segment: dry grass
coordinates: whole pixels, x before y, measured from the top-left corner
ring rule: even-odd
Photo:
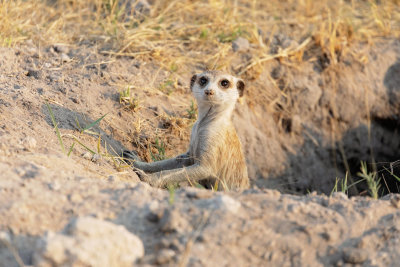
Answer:
[[[38,46],[45,46],[56,43],[67,43],[71,45],[82,43],[95,45],[100,53],[112,56],[130,56],[146,61],[154,61],[169,72],[167,80],[156,89],[167,95],[176,88],[177,78],[180,74],[203,69],[222,69],[243,76],[249,80],[258,77],[264,69],[263,63],[279,58],[284,68],[296,68],[304,61],[316,61],[318,56],[323,55],[330,62],[329,67],[336,65],[345,54],[351,54],[362,64],[367,62],[368,58],[357,49],[353,49],[352,45],[360,42],[371,45],[382,37],[400,37],[400,1],[396,0],[369,1],[365,0],[330,1],[298,0],[273,0],[269,1],[253,0],[217,0],[199,1],[193,0],[151,1],[151,13],[145,16],[137,16],[126,11],[124,0],[18,0],[12,1],[0,0],[0,46],[13,46],[30,39]],[[145,158],[149,161],[149,154],[158,152],[156,141],[158,137],[163,138],[168,134],[181,137],[188,134],[185,130],[195,117],[193,104],[187,111],[188,120],[161,114],[156,119],[163,122],[164,128],[155,134],[149,134],[149,140],[141,140],[139,134],[145,128],[154,127],[138,117],[134,125],[134,143],[146,154]],[[270,78],[273,88],[269,88],[268,92],[253,90],[252,98],[269,104],[278,123],[284,128],[285,118],[291,117],[290,96],[286,89],[289,85],[279,85],[274,79]],[[141,109],[140,102],[128,91],[121,91],[120,102],[126,107],[134,111]],[[232,51],[232,41],[239,37],[245,37],[250,43],[250,52],[241,54]],[[285,82],[291,82],[289,70]],[[281,45],[282,39],[286,40],[288,45]]]
[[[226,0],[192,1],[188,0],[176,1],[152,1],[151,13],[141,21],[125,11],[124,5],[115,0],[90,0],[86,1],[70,0],[50,0],[46,1],[28,0],[5,1],[0,2],[0,45],[11,46],[29,39],[40,45],[55,43],[73,43],[87,41],[97,44],[103,53],[154,58],[171,72],[184,71],[189,67],[226,69],[236,56],[231,49],[231,41],[240,36],[248,39],[252,45],[252,56],[231,71],[242,73],[252,70],[257,74],[262,63],[277,57],[290,57],[301,60],[305,49],[312,45],[318,46],[330,56],[332,62],[336,62],[338,54],[347,52],[346,48],[355,40],[361,40],[372,43],[376,37],[389,36],[399,36],[400,28],[399,2],[394,0],[370,1],[288,0],[284,1]],[[268,40],[277,33],[284,33],[297,42],[292,46],[279,50],[275,55],[271,55]]]

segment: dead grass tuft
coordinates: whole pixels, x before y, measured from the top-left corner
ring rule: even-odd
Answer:
[[[400,13],[398,1],[391,0],[373,1],[313,1],[309,0],[265,1],[236,0],[206,1],[154,1],[148,16],[140,15],[136,12],[128,12],[123,0],[90,0],[86,1],[70,0],[46,1],[18,0],[0,2],[0,45],[11,46],[31,38],[35,43],[43,45],[56,42],[71,43],[86,41],[98,44],[102,52],[115,55],[122,55],[157,59],[170,72],[185,71],[188,66],[215,69],[228,69],[235,56],[231,48],[231,42],[240,36],[249,40],[251,44],[252,56],[241,65],[233,68],[236,73],[257,72],[259,65],[274,58],[292,57],[301,60],[305,49],[311,45],[319,46],[330,58],[332,62],[337,62],[340,55],[347,52],[347,48],[355,39],[373,43],[374,38],[391,35],[399,36],[400,28]],[[272,54],[269,40],[276,34],[289,32],[294,43],[287,47],[281,47]]]

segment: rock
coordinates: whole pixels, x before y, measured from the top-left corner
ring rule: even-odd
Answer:
[[[355,264],[360,264],[364,262],[368,259],[368,253],[366,250],[358,248],[345,248],[345,250],[343,250],[343,258],[346,263]]]
[[[88,151],[86,151],[86,152],[82,154],[82,156],[84,159],[91,160],[92,158],[92,154]]]
[[[341,192],[334,192],[332,195],[333,198],[341,199],[343,200],[347,200],[348,198],[348,197],[345,193]]]
[[[241,206],[240,202],[239,202],[231,197],[226,195],[218,195],[217,197],[210,199],[199,201],[200,206],[207,209],[218,210],[227,211],[234,214],[238,212]]]
[[[152,201],[148,207],[148,212],[146,216],[146,219],[151,222],[155,222],[153,223],[159,222],[163,215],[164,210],[159,207],[159,203],[156,201]]]
[[[212,191],[208,190],[200,189],[192,187],[187,187],[186,189],[185,187],[186,195],[187,197],[197,199],[204,199],[211,198],[214,194]]]
[[[48,79],[52,82],[56,82],[61,78],[57,75],[55,74],[51,74],[47,76],[47,80]]]
[[[63,53],[61,55],[61,61],[64,62],[70,62],[71,60],[71,59],[67,54]]]
[[[101,159],[101,155],[96,153],[97,154],[93,154],[91,158],[92,163],[93,162],[96,162],[100,160]]]
[[[170,249],[162,249],[159,253],[156,258],[156,263],[159,264],[165,264],[171,261],[172,259],[176,254],[174,250]]]
[[[59,191],[57,190],[61,189],[61,185],[60,184],[57,180],[53,182],[48,184],[49,189],[50,189],[54,191]]]
[[[128,0],[124,1],[120,1],[122,6],[123,5],[125,4],[125,13],[127,14],[127,18],[125,19],[129,20],[129,17],[132,16],[136,19],[138,19],[141,23],[146,17],[150,16],[151,12],[151,6],[148,2],[147,0]],[[134,7],[132,6],[135,5]]]
[[[30,163],[26,163],[16,168],[15,171],[22,179],[32,179],[38,177],[39,173],[40,175],[40,170],[38,166]]]
[[[186,227],[187,223],[182,217],[180,213],[175,209],[166,209],[164,212],[160,222],[160,229],[164,232],[182,232]]]
[[[116,182],[118,180],[116,176],[112,175],[109,175],[107,179],[109,183],[110,182],[113,183],[111,182]]]
[[[266,43],[270,43],[270,50],[271,54],[277,54],[282,49],[290,48],[294,48],[298,46],[298,43],[287,36],[283,34],[276,34],[270,39],[268,36],[265,40]]]
[[[142,241],[136,236],[128,231],[122,226],[116,225],[112,223],[89,217],[82,217],[71,221],[61,233],[48,232],[44,237],[37,242],[33,258],[34,266],[40,267],[55,266],[119,266],[133,266],[136,261],[144,255],[144,249]]]
[[[169,248],[175,251],[182,251],[184,250],[184,246],[181,243],[178,238],[173,238],[175,239],[170,240]]]
[[[1,241],[10,243],[11,241],[10,235],[6,232],[4,231],[0,231],[0,239]]]
[[[37,144],[37,143],[36,139],[30,136],[25,137],[22,141],[22,144],[24,148],[24,150],[31,151],[35,148],[36,148]]]
[[[247,51],[249,49],[250,45],[248,40],[242,37],[238,37],[237,39],[232,42],[232,48],[234,52]]]
[[[69,49],[67,45],[61,44],[54,44],[53,47],[54,51],[58,53],[62,53],[67,54],[69,51]]]
[[[396,194],[389,194],[387,195],[383,197],[382,196],[382,200],[389,200],[391,205],[396,208],[400,208],[400,195]]]
[[[34,77],[36,79],[41,79],[42,75],[42,72],[39,70],[29,69],[27,73],[26,72],[26,76],[30,77]]]
[[[78,193],[73,193],[69,195],[68,198],[72,203],[79,203],[83,201],[83,200],[82,196]]]

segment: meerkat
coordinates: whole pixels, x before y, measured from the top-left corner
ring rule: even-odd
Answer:
[[[155,187],[165,187],[187,181],[191,184],[198,183],[208,188],[217,187],[224,190],[237,189],[244,189],[249,187],[249,181],[247,168],[240,141],[233,125],[231,117],[237,101],[244,93],[245,85],[242,79],[217,71],[207,71],[193,76],[190,81],[190,89],[197,102],[198,110],[198,118],[192,128],[189,148],[187,152],[174,158],[150,163],[142,162],[132,151],[124,151],[123,157],[133,160],[133,166],[141,180]]]

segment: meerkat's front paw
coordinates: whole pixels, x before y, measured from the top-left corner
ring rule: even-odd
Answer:
[[[122,154],[123,158],[124,159],[130,161],[141,161],[141,160],[134,151],[124,150]]]
[[[143,171],[137,168],[134,168],[135,173],[139,176],[139,179],[143,182],[145,182],[154,187],[162,187],[161,183],[160,183],[159,179],[158,179],[152,175],[147,174]]]

